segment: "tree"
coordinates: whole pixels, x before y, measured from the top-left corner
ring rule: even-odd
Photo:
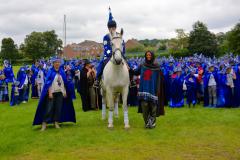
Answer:
[[[25,43],[23,48],[25,53],[31,58],[34,60],[44,57],[49,57],[55,54],[57,49],[60,48],[62,48],[62,42],[55,33],[55,31],[47,31],[45,32],[33,32],[29,35],[27,35],[24,41]]]
[[[239,23],[237,24],[236,24],[234,28],[227,34],[227,39],[229,43],[228,42],[229,48],[234,54],[240,54],[240,23]]]
[[[208,30],[207,26],[203,23],[199,21],[197,21],[193,26],[193,31],[190,32],[189,41],[189,46],[188,48],[191,53],[201,53],[207,56],[211,56],[211,57],[217,53],[217,43],[216,36]]]
[[[179,49],[183,49],[188,47],[188,34],[183,31],[185,30],[181,29],[177,29],[175,30],[177,34],[177,41]]]
[[[18,58],[18,51],[17,46],[18,45],[14,44],[14,40],[11,38],[4,38],[2,39],[1,54],[1,58],[3,59],[7,59],[13,62]]]

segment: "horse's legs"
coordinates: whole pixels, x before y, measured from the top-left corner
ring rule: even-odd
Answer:
[[[122,94],[123,107],[124,117],[124,122],[126,130],[128,128],[130,128],[128,114],[127,102],[128,92],[129,89],[128,86],[124,88],[123,87]]]
[[[109,108],[109,114],[108,121],[109,125],[108,123],[108,128],[113,128],[113,115],[114,105],[113,94],[112,89],[109,88],[106,90],[107,92],[106,91],[107,95],[106,93],[107,99],[107,104]]]
[[[106,98],[104,94],[102,97],[102,120],[105,120],[106,118]]]
[[[114,100],[114,113],[116,118],[120,117],[119,116],[118,107],[119,102],[118,104],[119,100],[119,94],[117,93]]]

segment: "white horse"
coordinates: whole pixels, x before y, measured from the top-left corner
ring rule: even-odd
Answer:
[[[122,45],[122,40],[123,30],[121,30],[121,33],[110,33],[110,36],[112,48],[112,54],[111,58],[104,68],[103,73],[103,77],[102,81],[103,83],[102,88],[103,86],[103,91],[107,94],[103,94],[104,98],[107,102],[107,106],[109,107],[108,124],[108,128],[113,128],[113,117],[114,103],[114,99],[119,96],[116,95],[120,93],[122,96],[123,107],[124,117],[124,122],[125,126],[124,126],[126,129],[130,127],[129,123],[128,112],[127,103],[127,99],[129,87],[129,73],[127,65],[122,55],[123,50]]]

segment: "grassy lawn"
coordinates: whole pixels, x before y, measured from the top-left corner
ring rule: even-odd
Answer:
[[[107,120],[101,120],[101,111],[83,112],[81,108],[81,101],[79,95],[74,102],[74,106],[76,112],[77,124],[66,123],[61,126],[61,129],[55,129],[52,125],[44,132],[40,132],[40,126],[32,127],[32,123],[36,109],[38,100],[32,99],[26,104],[22,104],[16,107],[10,107],[9,104],[0,104],[0,159],[19,160],[39,159],[70,160],[80,159],[89,160],[129,160],[166,160],[203,160],[231,160],[240,159],[240,109],[212,109],[199,106],[195,108],[190,108],[171,109],[166,106],[166,116],[158,118],[156,128],[152,130],[144,129],[142,114],[137,114],[137,108],[133,107],[129,107],[129,115],[131,128],[124,131],[123,116],[121,113],[119,118],[114,121],[115,128],[112,130],[107,129]]]
[[[198,106],[194,109],[183,108],[179,109],[172,109],[166,108],[166,116],[158,118],[156,129],[150,130],[144,129],[141,114],[136,114],[136,108],[130,108],[129,111],[131,129],[127,131],[123,129],[123,116],[121,115],[119,119],[115,119],[115,128],[112,130],[107,129],[107,121],[101,121],[101,111],[82,112],[80,98],[74,101],[77,119],[77,124],[64,124],[61,129],[57,130],[51,126],[44,132],[39,131],[40,127],[31,127],[37,104],[37,100],[31,100],[26,104],[22,104],[17,107],[10,107],[9,104],[0,104],[0,159],[72,159],[98,159],[102,160],[111,159],[134,159],[138,160],[145,159],[234,159],[240,159],[240,109],[209,109]]]

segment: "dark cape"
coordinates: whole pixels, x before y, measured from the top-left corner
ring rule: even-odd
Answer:
[[[90,88],[88,81],[87,74],[88,70],[84,67],[84,69],[83,67],[80,73],[80,79],[79,84],[78,86],[80,87],[79,92],[81,97],[82,103],[82,108],[84,112],[91,110],[91,104],[90,99],[89,86]]]
[[[48,72],[44,86],[40,98],[33,123],[33,125],[38,125],[42,124],[44,115],[45,115],[45,110],[47,105],[48,95],[48,91],[51,86],[57,72],[53,69],[55,68],[51,68]],[[75,94],[71,93],[70,93],[69,89],[71,85],[67,80],[66,75],[63,69],[60,69],[59,72],[60,76],[61,75],[64,82],[64,85],[66,89],[67,96],[63,101],[62,109],[60,119],[59,123],[60,122],[72,122],[76,123],[75,112],[73,105],[72,99],[74,98],[71,96]],[[53,123],[53,120],[51,120],[47,123]]]
[[[148,70],[157,71],[159,72],[156,82],[157,92],[156,94],[158,98],[157,104],[157,111],[156,116],[158,117],[165,114],[164,108],[165,100],[164,102],[165,98],[164,92],[165,94],[164,87],[164,76],[160,68],[157,64],[150,64],[144,63],[146,64],[143,64],[135,71],[130,70],[130,72],[133,72],[135,76],[136,75],[140,75],[142,67],[144,67],[148,69]],[[142,113],[141,99],[139,99],[138,113]],[[140,80],[140,84],[141,86],[141,82]],[[141,77],[143,76],[142,74]]]
[[[30,81],[31,79],[31,86],[32,90],[31,95],[32,99],[34,96],[34,98],[39,97],[38,92],[37,86],[35,84],[35,80],[37,77],[39,69],[34,65],[33,64],[31,69],[33,74],[32,75]]]

